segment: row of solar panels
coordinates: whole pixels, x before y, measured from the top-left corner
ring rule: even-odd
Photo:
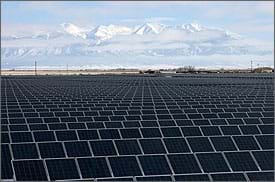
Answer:
[[[78,179],[93,178],[120,177],[144,176],[153,175],[191,174],[210,173],[232,172],[253,171],[273,171],[274,159],[271,160],[274,154],[274,151],[254,151],[250,152],[240,152],[208,153],[186,154],[151,155],[122,156],[96,157],[85,157],[60,159],[30,160],[12,160],[12,165],[5,165],[5,177],[12,178],[12,166],[14,168],[16,180],[31,180],[35,181],[40,180],[47,180],[47,174],[50,180]],[[7,146],[3,145],[3,150],[8,155]],[[11,156],[7,156],[7,160],[11,160]],[[7,163],[11,161],[3,161]]]
[[[34,106],[36,105],[24,106],[13,106],[7,107],[3,104],[1,110],[3,113],[10,112],[33,112],[38,111],[36,112],[46,111],[48,112],[52,110],[55,111],[85,111],[92,111],[97,112],[101,115],[116,115],[119,111],[123,111],[126,113],[122,115],[145,114],[157,114],[178,113],[191,113],[222,112],[237,112],[264,111],[273,111],[274,107],[270,104],[249,104],[249,108],[247,104],[241,107],[232,107],[236,105],[209,105],[201,106],[197,105],[191,106],[168,106],[164,105],[156,106],[114,106],[108,107],[100,106],[94,107],[82,106],[58,105],[54,106],[44,105],[40,105]]]
[[[239,135],[243,134],[246,135],[254,134],[252,135],[261,134],[274,134],[273,127],[272,123],[268,124],[261,124],[257,125],[253,124],[249,125],[225,125],[199,126],[187,126],[185,122],[183,126],[163,126],[159,127],[157,121],[151,121],[142,123],[141,121],[142,125],[138,122],[115,122],[93,123],[89,124],[84,122],[59,124],[45,124],[41,123],[31,124],[25,124],[1,125],[1,130],[4,135],[6,132],[27,131],[36,131],[59,130],[93,130],[98,131],[102,135],[103,132],[99,131],[114,129],[126,128],[140,128],[141,126],[144,128],[156,128],[155,131],[157,131],[158,135],[152,135],[155,136],[171,137],[178,136],[202,136]],[[145,129],[141,130],[143,136],[151,136],[144,133]]]
[[[136,107],[136,109],[140,109],[148,107],[149,108],[166,108],[164,107],[171,108],[179,108],[189,106],[189,107],[193,107],[201,105],[200,107],[206,108],[209,107],[216,108],[214,107],[221,108],[226,108],[231,107],[231,108],[254,107],[265,107],[269,106],[271,107],[272,102],[271,98],[265,101],[262,99],[258,101],[234,101],[230,102],[226,101],[212,101],[214,102],[201,101],[205,103],[206,104],[201,104],[200,102],[196,102],[192,101],[192,102],[179,103],[173,102],[174,103],[162,102],[155,103],[151,102],[135,102],[111,103],[107,103],[107,104],[102,102],[99,104],[88,103],[84,104],[79,103],[73,104],[59,104],[52,102],[44,102],[28,103],[24,105],[22,104],[18,105],[17,103],[13,103],[13,105],[6,104],[2,102],[1,108],[6,109],[4,108],[10,109],[29,108],[33,107],[34,108],[43,108],[41,107],[50,108],[65,108],[69,107],[74,108],[82,108],[80,107],[89,108],[108,108],[108,107],[116,109],[119,108],[127,108]]]
[[[99,128],[95,129],[78,128],[75,127],[71,129],[66,128],[66,126],[62,125],[33,125],[29,126],[31,131],[29,131],[28,126],[24,125],[14,125],[14,127],[8,126],[10,127],[5,129],[4,125],[1,126],[2,130],[2,141],[11,141],[10,138],[11,138],[13,142],[24,142],[24,138],[19,139],[19,141],[16,140],[16,135],[28,136],[32,142],[32,133],[35,137],[38,132],[48,131],[52,136],[56,135],[58,140],[62,140],[66,135],[62,134],[66,131],[69,138],[80,139],[96,139],[100,138],[105,139],[132,138],[141,138],[164,137],[173,137],[206,136],[212,136],[235,135],[242,135],[240,134],[249,135],[274,134],[274,130],[273,132],[271,123],[270,125],[258,125],[228,126],[224,125],[220,126],[204,126],[198,127],[194,126],[182,127],[147,127],[141,128],[137,127],[109,129],[111,128]],[[90,138],[84,138],[79,135],[85,131],[92,136]],[[8,128],[10,131],[10,136],[7,134]],[[49,129],[53,130],[55,131],[49,131]]]
[[[19,113],[21,112],[13,113],[1,113],[1,118],[9,118],[10,122],[18,120],[24,119],[24,116],[28,118],[43,118],[45,123],[68,122],[70,122],[70,118],[87,118],[82,120],[83,121],[131,121],[138,120],[136,121],[145,120],[175,120],[179,119],[192,120],[205,120],[210,119],[225,118],[229,120],[239,119],[239,120],[243,118],[244,121],[249,123],[249,119],[250,120],[261,118],[268,117],[274,118],[274,112],[270,111],[262,112],[232,112],[234,113],[229,112],[209,113],[190,113],[186,114],[180,113],[157,114],[131,115],[127,115],[127,112],[123,110],[119,111],[104,111],[103,110],[104,114],[99,116],[100,110],[99,113],[97,111],[71,112],[60,112],[56,113],[52,112],[41,112]],[[114,113],[117,115],[110,115]],[[149,112],[154,113],[149,111]],[[60,116],[60,121],[59,119]],[[74,120],[76,119],[71,119]]]
[[[194,94],[187,93],[194,91],[192,90],[179,91],[180,95],[173,94],[175,95],[168,95],[164,93],[156,94],[153,93],[149,95],[134,95],[134,93],[129,94],[129,92],[123,94],[114,94],[110,95],[108,94],[102,95],[102,94],[89,97],[85,98],[78,97],[76,98],[69,98],[62,95],[40,94],[35,94],[35,96],[26,94],[22,95],[22,91],[18,94],[14,95],[6,91],[6,92],[2,91],[2,96],[3,100],[6,100],[11,103],[14,102],[14,103],[19,102],[17,103],[32,102],[64,102],[75,103],[80,102],[87,103],[98,103],[99,101],[121,103],[129,101],[136,102],[153,102],[151,101],[158,102],[164,102],[162,101],[168,102],[175,101],[179,103],[190,101],[224,101],[226,100],[231,101],[243,99],[248,101],[255,100],[260,100],[260,98],[273,98],[272,91],[267,88],[263,89],[259,89],[256,93],[250,90],[250,93],[241,92],[237,94],[232,94],[232,91],[227,94],[225,92],[209,94],[210,95],[204,94],[202,95],[198,93]],[[17,99],[13,99],[16,97]]]
[[[78,140],[75,135],[69,136],[70,131],[61,131],[57,137],[59,141],[66,141],[64,142],[55,142],[55,137],[52,132],[35,132],[34,135],[35,140],[40,151],[42,158],[47,158],[66,157],[63,149],[63,145],[65,146],[68,156],[72,157],[91,156],[92,154],[95,156],[122,155],[149,154],[178,153],[225,151],[259,150],[261,149],[266,150],[270,150],[274,148],[273,144],[274,142],[274,135],[238,136],[200,137],[202,136],[182,138],[162,138],[164,139],[156,138],[138,138],[140,139],[129,138],[121,140],[119,139],[114,139],[106,140],[104,139],[96,140],[96,133],[92,133],[88,130],[83,130],[78,134],[81,136],[80,140],[87,140],[88,137],[90,141],[76,141]],[[17,135],[11,135],[14,141],[11,145],[15,160],[16,159],[38,158],[38,155],[32,156],[36,153],[38,154],[36,150],[36,143],[29,143],[33,142],[32,137],[23,133],[13,133]],[[90,139],[93,137],[94,141]],[[17,155],[14,153],[19,152]],[[20,156],[22,157],[15,157]]]

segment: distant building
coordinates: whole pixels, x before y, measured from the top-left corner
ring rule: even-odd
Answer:
[[[258,67],[260,68],[256,68],[252,71],[255,73],[270,73],[274,72],[274,69],[270,67]]]

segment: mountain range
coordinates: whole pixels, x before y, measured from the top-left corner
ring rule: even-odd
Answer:
[[[69,23],[62,23],[55,31],[39,30],[27,35],[7,35],[1,36],[1,56],[6,65],[10,64],[15,67],[18,65],[22,66],[26,60],[41,60],[44,65],[53,65],[58,61],[61,66],[66,59],[79,58],[79,62],[85,57],[85,65],[89,65],[89,58],[92,65],[103,64],[102,60],[107,59],[122,60],[116,64],[123,68],[123,62],[128,62],[128,66],[132,64],[128,60],[133,61],[142,57],[155,60],[159,58],[170,60],[177,59],[182,58],[191,58],[195,56],[205,57],[210,56],[245,56],[249,55],[256,56],[268,56],[273,54],[273,46],[259,41],[253,40],[233,32],[220,28],[204,26],[196,23],[192,23],[180,25],[166,25],[158,23],[146,23],[132,27],[110,24],[112,25],[101,25],[91,28],[82,27]],[[46,62],[47,59],[56,60],[53,62]],[[69,62],[76,65],[80,63],[77,63]],[[170,65],[169,61],[164,64]]]

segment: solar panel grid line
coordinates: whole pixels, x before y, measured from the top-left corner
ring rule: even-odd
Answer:
[[[143,176],[145,176],[144,169],[143,169],[140,161],[137,155],[135,157],[138,165],[141,170],[142,177]],[[147,175],[146,174],[146,176],[147,176]]]
[[[50,177],[46,163],[46,161],[45,160],[41,160],[43,161],[43,165],[46,173],[47,179],[47,181],[50,181]],[[40,155],[40,157],[41,157],[41,156]]]
[[[167,155],[164,155],[166,161],[172,173],[172,176],[176,174],[171,164]],[[167,154],[170,154],[168,152],[167,150]]]
[[[78,163],[75,157],[74,159],[77,171],[79,175],[80,179],[83,179],[83,177]]]
[[[251,157],[256,165],[259,171],[263,171],[262,170],[258,162],[252,152],[253,151],[247,151],[250,153]]]
[[[221,152],[222,155],[226,163],[230,170],[230,172],[234,172],[229,162],[224,153],[225,152]]]

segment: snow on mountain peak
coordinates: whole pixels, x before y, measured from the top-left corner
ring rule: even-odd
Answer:
[[[148,34],[159,34],[160,32],[164,30],[165,26],[161,24],[153,23],[146,23],[144,24],[135,31],[135,34],[141,35]]]
[[[63,27],[64,31],[72,35],[77,37],[81,37],[85,39],[86,37],[86,36],[85,32],[88,31],[75,25],[70,23],[62,23],[61,26]]]
[[[115,25],[111,24],[108,26],[102,25],[98,26],[87,34],[87,38],[90,39],[95,39],[106,40],[111,38],[116,35],[127,35],[132,33],[132,30],[129,28],[125,26]]]
[[[184,29],[190,32],[198,32],[203,30],[203,27],[197,23],[188,23],[190,24],[186,24],[182,25],[182,29]]]

